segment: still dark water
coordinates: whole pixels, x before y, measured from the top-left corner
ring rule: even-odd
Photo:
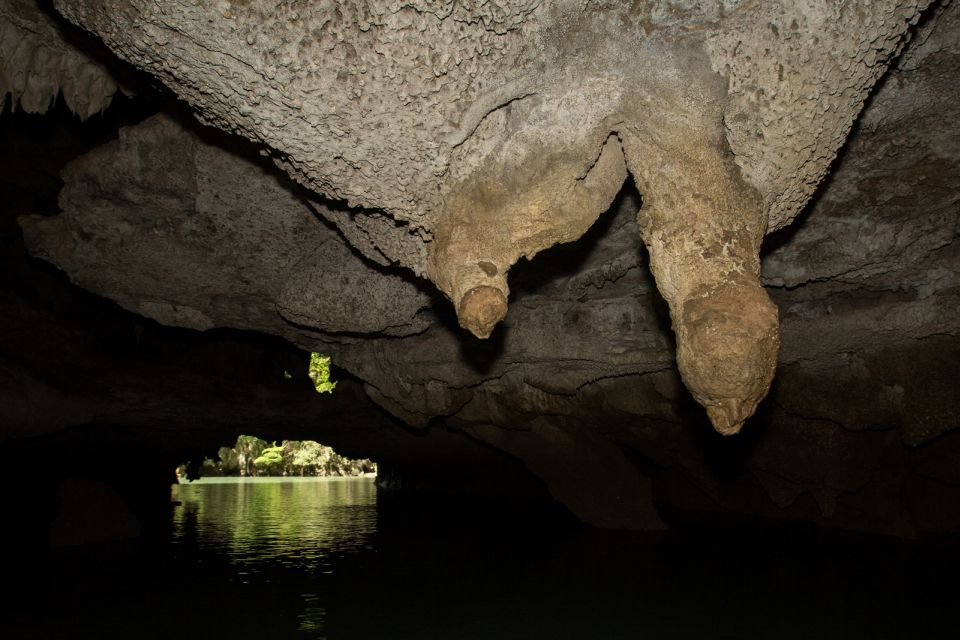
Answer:
[[[579,525],[562,514],[527,504],[496,504],[449,498],[414,501],[378,496],[372,479],[249,479],[244,481],[212,479],[173,488],[179,501],[165,538],[82,556],[61,555],[45,568],[44,603],[27,602],[6,618],[5,638],[311,638],[315,639],[684,638],[960,638],[960,576],[953,543],[922,545],[811,530],[733,528],[679,532],[656,536],[598,531]]]

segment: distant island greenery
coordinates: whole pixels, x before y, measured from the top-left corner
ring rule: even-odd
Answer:
[[[268,442],[254,436],[240,435],[234,447],[220,447],[216,460],[207,457],[197,468],[185,463],[176,469],[178,478],[194,477],[198,471],[200,476],[316,476],[323,477],[356,476],[376,473],[376,464],[368,459],[350,459],[337,454],[332,448],[310,440],[297,441],[285,440],[278,444]]]

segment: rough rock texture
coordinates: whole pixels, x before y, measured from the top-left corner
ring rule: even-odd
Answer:
[[[69,109],[83,119],[103,111],[111,102],[118,88],[117,81],[108,69],[85,53],[82,48],[65,40],[61,29],[38,5],[37,0],[3,0],[0,4],[0,109],[9,102],[11,110],[20,108],[29,113],[44,113],[61,94]]]
[[[678,76],[710,83],[710,66],[724,73],[733,97],[715,113],[735,121],[733,149],[738,157],[768,145],[752,140],[774,130],[782,140],[769,146],[800,150],[813,140],[828,151],[793,165],[828,164],[870,88],[900,44],[907,25],[927,3],[908,1],[837,3],[827,2],[642,2],[638,4],[565,2],[548,4],[527,0],[502,0],[498,2],[414,2],[287,3],[281,7],[259,2],[199,4],[132,2],[62,2],[57,7],[71,19],[102,36],[110,47],[138,66],[147,67],[221,128],[235,130],[282,153],[292,172],[327,195],[432,227],[452,186],[443,178],[469,174],[498,145],[509,144],[510,127],[532,132],[538,127],[570,136],[540,140],[550,153],[581,146],[579,162],[588,164],[597,155],[579,144],[596,136],[578,134],[571,126],[576,118],[581,130],[606,117],[613,131],[622,120],[620,100]],[[554,112],[547,123],[529,115],[493,126],[484,119],[498,108],[534,96]],[[496,138],[475,143],[481,153],[459,160],[471,168],[450,167],[451,155],[478,132]],[[776,188],[766,174],[755,183],[765,192],[799,180],[792,167],[776,172]],[[789,120],[802,112],[824,124],[824,129],[804,129]],[[644,116],[666,117],[669,100],[640,109]],[[796,214],[806,198],[799,198],[792,210],[776,219],[779,227]],[[749,100],[759,108],[744,109]]]
[[[203,330],[215,327],[229,327],[296,336],[288,322],[332,332],[403,334],[423,329],[424,323],[415,316],[430,300],[408,281],[370,268],[346,246],[337,232],[323,223],[289,185],[256,163],[202,141],[167,116],[157,116],[132,129],[122,129],[119,138],[69,165],[62,176],[68,185],[59,196],[63,215],[53,218],[38,216],[23,220],[27,238],[39,253],[68,271],[75,282],[119,302],[124,307],[165,324]]]
[[[163,115],[121,131],[119,138],[74,161],[65,170],[59,217],[34,216],[19,218],[31,250],[63,267],[77,284],[119,301],[124,307],[166,324],[196,329],[228,327],[272,332],[306,348],[333,353],[338,364],[386,389],[389,396],[368,385],[371,398],[421,429],[433,416],[445,414],[472,394],[448,386],[460,380],[478,382],[478,372],[460,361],[460,334],[437,320],[426,297],[397,275],[381,273],[346,249],[339,238],[272,174],[252,161],[201,141],[195,133]],[[569,434],[544,423],[525,445],[501,437],[497,431],[471,434],[532,464],[543,461],[539,476],[546,479],[554,494],[589,521],[615,527],[662,527],[651,503],[649,479],[630,464],[619,449],[594,436]],[[603,499],[580,497],[575,489],[590,476],[614,478],[622,485]],[[357,335],[373,326],[383,334],[400,335],[426,331],[424,341],[413,346],[391,337],[385,345]],[[582,471],[579,480],[555,464],[561,455],[571,457]],[[632,232],[626,243],[635,254],[640,240]],[[416,371],[400,364],[404,359],[417,364]],[[364,305],[351,308],[350,300],[362,300]],[[530,322],[533,333],[544,326]],[[308,320],[320,333],[302,325]],[[658,356],[669,361],[669,351]]]
[[[471,2],[236,3],[226,1],[207,4],[136,2],[57,2],[56,7],[69,19],[100,36],[118,55],[156,76],[197,109],[205,121],[265,145],[292,177],[321,194],[394,217],[344,233],[351,242],[368,235],[383,256],[432,280],[453,302],[461,325],[484,339],[507,314],[507,272],[519,259],[581,236],[613,199],[629,168],[651,206],[642,223],[657,283],[672,309],[683,379],[721,433],[736,433],[770,386],[778,342],[775,312],[757,282],[759,243],[768,229],[782,227],[796,216],[828,168],[867,95],[927,3],[911,0],[846,2],[654,1],[638,3],[510,0]]]
[[[361,26],[346,7],[303,10],[300,23],[250,17],[258,5],[212,7],[232,14],[201,25],[172,5],[152,4],[141,14],[119,12],[115,28],[99,9],[63,8],[138,65],[149,59],[160,77],[221,127],[231,127],[285,155],[280,165],[313,188],[370,208],[357,210],[298,191],[250,158],[251,152],[162,117],[123,130],[119,139],[77,160],[63,173],[62,216],[24,219],[28,247],[64,268],[76,282],[168,324],[258,329],[326,353],[363,383],[366,396],[424,434],[443,426],[519,458],[571,510],[586,521],[613,527],[658,528],[679,514],[722,511],[903,535],[960,530],[960,430],[958,293],[960,5],[942,3],[925,14],[910,45],[872,97],[832,174],[796,225],[763,237],[794,217],[826,170],[873,84],[903,41],[920,3],[640,3],[633,14],[595,5],[510,6],[501,14],[471,23],[467,4],[394,7]],[[460,43],[486,42],[465,66],[413,80],[415,54],[447,47],[443,30],[463,19]],[[315,36],[346,56],[283,57],[298,40],[267,34],[278,23],[294,35],[326,10],[341,17]],[[429,276],[460,307],[458,319],[391,264]],[[247,39],[254,24],[259,30],[244,50],[252,67],[199,46]],[[503,78],[490,84],[491,99],[461,88],[502,73],[536,76],[531,87]],[[389,64],[333,77],[391,42]],[[722,432],[734,431],[758,408],[738,439],[713,435],[684,384]],[[458,321],[482,336],[503,316],[509,291],[510,312],[485,342],[458,330]],[[289,105],[310,79],[324,99]],[[246,113],[234,101],[260,86],[261,102]],[[256,71],[265,55],[282,83],[262,82]],[[426,87],[437,90],[405,102],[396,96]],[[360,157],[385,164],[365,177]],[[331,221],[360,257],[311,212]],[[360,98],[340,95],[363,80]],[[266,52],[259,38],[285,45]],[[768,14],[769,25],[746,18]]]
[[[722,32],[711,37],[709,44],[713,68],[730,78],[724,121],[730,146],[746,180],[760,190],[771,230],[785,227],[800,212],[828,170],[872,87],[904,44],[904,25],[917,23],[919,12],[931,2],[866,2],[755,2],[724,20]]]
[[[881,379],[888,377],[880,367],[889,367],[889,374],[914,369],[919,372],[907,385],[927,399],[901,397],[906,390],[897,385],[875,387],[879,405],[919,402],[915,412],[906,413],[900,426],[904,443],[915,447],[957,427],[960,398],[941,366],[933,365],[929,376],[919,364],[942,344],[947,349],[934,359],[947,358],[957,333],[958,257],[957,237],[960,230],[960,131],[956,125],[960,51],[960,7],[954,2],[937,12],[922,28],[915,43],[901,59],[864,114],[843,158],[807,219],[788,233],[765,258],[763,278],[786,317],[796,316],[798,321],[784,324],[784,346],[780,363],[804,368],[818,361],[833,361],[851,377]],[[916,362],[877,361],[858,371],[867,355],[896,348],[927,353]],[[857,420],[847,413],[840,421],[853,427]],[[861,418],[864,427],[879,420]],[[954,409],[944,413],[935,406]]]
[[[0,443],[8,463],[4,471],[12,476],[36,473],[36,460],[43,459],[47,472],[37,487],[70,475],[99,478],[120,489],[145,479],[162,490],[161,500],[168,500],[172,468],[186,460],[198,461],[245,432],[269,439],[320,439],[347,455],[374,455],[389,470],[415,466],[435,466],[447,477],[458,469],[490,468],[519,483],[537,484],[511,459],[441,426],[415,432],[404,427],[369,400],[361,385],[339,368],[333,374],[338,383],[335,394],[317,394],[307,374],[309,355],[278,338],[229,330],[192,331],[162,326],[69,284],[62,273],[41,267],[25,253],[13,214],[31,203],[44,210],[35,181],[57,179],[35,166],[36,174],[16,175],[10,152],[24,137],[0,127],[2,187],[9,200],[0,217]],[[191,137],[166,117],[147,120],[141,132],[165,131],[181,142]],[[35,139],[38,154],[47,155],[81,126],[74,123],[58,129],[52,146]],[[26,491],[14,502],[28,511],[31,492]],[[210,276],[209,264],[194,265],[199,276]],[[153,310],[162,315],[168,308],[158,304]],[[167,247],[186,255],[185,247]],[[257,186],[262,188],[271,181],[267,176]],[[136,192],[132,182],[125,195]]]

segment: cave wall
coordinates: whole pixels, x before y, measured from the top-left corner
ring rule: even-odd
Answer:
[[[112,544],[136,532],[152,536],[166,530],[170,520],[170,486],[176,465],[209,457],[242,433],[269,439],[319,439],[346,455],[376,457],[384,469],[384,488],[415,492],[456,491],[544,499],[543,485],[513,458],[442,427],[413,432],[369,400],[360,382],[335,365],[336,394],[317,395],[308,376],[309,353],[279,338],[256,332],[220,328],[204,331],[162,325],[71,283],[64,272],[27,254],[17,217],[53,221],[64,162],[116,139],[118,128],[147,119],[158,107],[152,98],[121,99],[104,113],[81,122],[61,102],[44,116],[5,112],[0,119],[0,187],[6,204],[0,211],[0,452],[3,479],[18,489],[7,499],[8,514],[0,536],[7,548],[26,553],[40,545]],[[109,263],[116,274],[129,269],[115,258]],[[447,479],[443,486],[425,481],[432,476]],[[476,482],[490,472],[499,482]],[[183,248],[167,246],[168,254],[184,253]]]
[[[902,535],[959,530],[958,398],[957,254],[960,133],[956,126],[960,13],[956,3],[874,3],[859,5],[705,2],[668,12],[651,2],[626,17],[612,7],[455,4],[438,13],[408,7],[360,19],[345,10],[333,21],[319,8],[291,20],[237,13],[207,23],[168,7],[126,9],[127,31],[105,26],[103,10],[81,3],[63,8],[70,18],[99,33],[115,52],[157,75],[210,123],[241,133],[252,145],[198,126],[173,109],[119,129],[118,137],[80,156],[63,170],[58,209],[19,218],[29,250],[63,269],[73,282],[164,324],[199,330],[227,327],[274,334],[305,350],[324,351],[356,381],[329,398],[236,403],[251,394],[205,386],[199,377],[144,369],[139,387],[127,374],[96,378],[129,391],[126,405],[94,385],[68,397],[45,390],[46,377],[15,373],[7,396],[40,395],[8,414],[16,436],[82,422],[198,427],[186,407],[203,406],[203,428],[218,433],[263,420],[311,431],[315,416],[330,416],[321,429],[369,456],[426,464],[445,459],[498,460],[479,442],[520,461],[580,518],[600,526],[657,529],[685,514],[726,512]],[[470,287],[494,279],[510,293],[509,313],[484,342],[466,334],[456,282],[466,263]],[[696,325],[733,335],[736,354],[707,358],[711,346],[686,329]],[[779,337],[755,354],[771,327],[742,328],[774,303]],[[244,54],[195,53],[210,28]],[[424,64],[422,45],[436,52],[475,48],[458,63]],[[725,238],[719,255],[691,261],[687,239],[708,254],[710,233]],[[776,380],[739,437],[723,438],[709,428],[738,428],[766,392],[775,366]],[[308,46],[329,47],[310,69],[289,52]],[[636,68],[645,55],[677,73],[669,78]],[[697,379],[741,385],[716,399]],[[184,399],[166,414],[143,396]],[[625,118],[642,102],[649,124],[622,124]],[[314,43],[297,36],[313,20],[324,25]],[[394,62],[359,71],[374,52]],[[875,89],[874,84],[906,41],[909,45]],[[417,275],[429,277],[456,305],[451,306]],[[161,13],[184,31],[158,27]],[[42,371],[53,359],[47,353],[29,371]],[[756,30],[756,10],[768,17],[767,28]],[[690,142],[690,127],[713,133]],[[719,415],[735,395],[734,417]]]
[[[897,0],[846,3],[736,2],[547,3],[506,0],[494,3],[459,2],[398,4],[386,1],[326,4],[250,2],[192,6],[146,2],[55,2],[67,19],[100,37],[115,54],[152,75],[195,108],[201,120],[254,141],[292,177],[320,195],[379,213],[358,218],[332,217],[350,242],[372,243],[382,257],[431,281],[452,303],[461,327],[486,339],[507,314],[510,289],[507,274],[517,261],[581,236],[612,201],[629,172],[646,198],[638,221],[657,286],[671,309],[681,379],[721,433],[736,434],[770,388],[780,343],[777,310],[758,280],[760,244],[766,232],[785,226],[798,214],[824,175],[873,85],[902,47],[929,2]],[[300,307],[300,321],[319,326],[324,321]]]

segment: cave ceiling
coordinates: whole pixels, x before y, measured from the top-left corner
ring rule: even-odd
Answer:
[[[188,105],[193,117],[158,112],[66,166],[57,214],[20,218],[28,250],[64,270],[74,283],[164,324],[201,330],[222,327],[267,332],[308,350],[322,351],[361,382],[367,397],[414,429],[441,422],[522,460],[575,514],[604,526],[660,526],[651,504],[650,466],[676,466],[711,499],[720,499],[711,464],[696,453],[696,432],[707,419],[720,434],[736,434],[756,411],[765,437],[750,441],[748,472],[777,508],[789,508],[806,494],[822,518],[863,515],[863,489],[897,449],[926,469],[950,467],[923,447],[958,427],[958,219],[960,215],[960,11],[956,3],[898,0],[551,2],[534,1],[178,2],[55,0],[56,17],[26,0],[5,0],[0,9],[0,88],[15,108],[42,113],[58,95],[81,118],[105,109],[124,82],[115,71],[124,61]],[[609,480],[606,497],[583,496],[585,477]],[[63,32],[91,33],[103,49],[95,56]],[[892,518],[866,528],[896,530],[903,524]],[[958,478],[928,471],[950,487]]]

